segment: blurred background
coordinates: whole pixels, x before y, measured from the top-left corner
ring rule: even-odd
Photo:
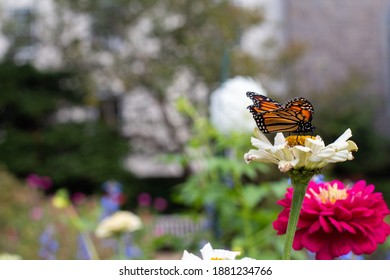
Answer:
[[[341,1],[243,0],[154,1],[146,0],[0,0],[0,258],[45,259],[79,259],[102,258],[155,259],[180,258],[184,249],[194,251],[208,240],[215,247],[239,250],[245,256],[261,259],[279,259],[285,238],[277,236],[271,225],[281,208],[274,203],[283,196],[289,181],[273,166],[258,164],[246,165],[242,156],[251,148],[250,139],[255,123],[245,108],[251,102],[245,95],[246,91],[262,92],[282,103],[295,96],[308,97],[315,109],[313,124],[326,143],[332,142],[348,128],[352,128],[353,138],[359,148],[353,161],[330,166],[324,169],[325,180],[337,179],[352,182],[363,179],[374,184],[390,202],[390,1],[345,0]],[[98,238],[94,232],[100,220],[121,209],[131,211],[141,217],[143,229],[112,238]],[[384,244],[371,258],[387,258],[389,244]],[[307,258],[306,252],[298,252],[295,258]]]

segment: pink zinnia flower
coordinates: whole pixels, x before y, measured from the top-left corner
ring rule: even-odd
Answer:
[[[296,233],[293,244],[293,249],[298,250],[305,248],[316,254],[316,259],[333,259],[351,252],[357,255],[373,253],[376,249],[378,244],[382,244],[390,233],[390,225],[384,222],[384,219],[390,212],[384,200],[381,193],[374,192],[374,185],[366,185],[366,181],[359,181],[351,187],[346,187],[341,181],[334,181],[327,183],[316,183],[311,181],[308,186],[299,219]],[[273,226],[279,235],[286,232],[291,203],[293,192],[293,188],[288,188],[287,192],[284,199],[278,201],[278,204],[284,207],[283,211],[279,215]]]

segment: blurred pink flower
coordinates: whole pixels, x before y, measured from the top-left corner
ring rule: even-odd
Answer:
[[[145,192],[138,194],[138,205],[142,207],[149,207],[151,205],[151,201],[152,199],[150,194]]]
[[[167,200],[161,197],[157,197],[154,201],[154,208],[158,211],[162,212],[162,211],[166,210],[166,209],[168,205],[168,204]]]
[[[35,188],[46,190],[47,190],[51,188],[53,184],[51,178],[47,176],[40,176],[36,174],[31,174],[27,176],[26,181],[26,182],[30,187]]]
[[[30,215],[32,220],[36,221],[40,220],[43,216],[43,209],[40,207],[33,207],[30,211]]]
[[[76,192],[72,194],[71,199],[71,200],[74,204],[78,205],[82,204],[85,200],[86,199],[86,195],[84,193],[80,192]]]
[[[164,229],[161,227],[155,227],[154,232],[153,232],[155,237],[163,236],[165,233]]]
[[[304,199],[293,244],[294,250],[300,250],[305,248],[316,254],[316,259],[333,259],[351,252],[357,255],[373,253],[376,249],[378,244],[382,244],[390,233],[390,225],[385,223],[384,219],[390,212],[383,199],[382,194],[378,192],[374,192],[374,185],[366,185],[366,181],[359,181],[350,187],[345,186],[341,181],[336,181],[321,183],[309,182],[308,188]],[[277,219],[273,224],[274,229],[280,234],[284,234],[286,231],[293,192],[293,188],[288,188],[287,192],[284,199],[278,201],[278,204],[284,207],[283,211],[279,214]]]

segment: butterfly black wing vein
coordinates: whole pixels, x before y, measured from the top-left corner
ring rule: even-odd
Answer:
[[[311,132],[315,130],[315,128],[311,123],[314,112],[314,109],[312,105],[307,99],[300,97],[295,98],[281,105],[277,102],[265,96],[257,94],[253,92],[247,92],[247,96],[252,100],[253,105],[248,106],[249,111],[251,112],[258,127],[263,133],[284,132],[289,132],[300,133]]]

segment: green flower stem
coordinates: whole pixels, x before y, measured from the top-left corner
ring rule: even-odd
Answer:
[[[119,234],[116,236],[117,244],[116,260],[124,260],[126,259],[125,252],[125,235],[123,234]]]
[[[91,238],[88,233],[84,232],[81,232],[81,235],[84,241],[88,254],[92,260],[99,260],[99,257],[93,242]]]
[[[292,170],[288,173],[291,179],[292,185],[294,189],[292,201],[287,229],[283,255],[282,258],[284,260],[290,260],[291,256],[291,251],[294,238],[299,218],[300,212],[307,187],[309,181],[317,172],[313,170],[308,170],[301,169],[297,170]]]
[[[79,216],[77,211],[73,205],[69,205],[67,209],[67,213],[70,219],[70,221],[73,225],[79,232],[86,246],[86,247],[88,254],[92,260],[99,260],[99,256],[92,240],[88,233],[84,230],[83,222]]]

